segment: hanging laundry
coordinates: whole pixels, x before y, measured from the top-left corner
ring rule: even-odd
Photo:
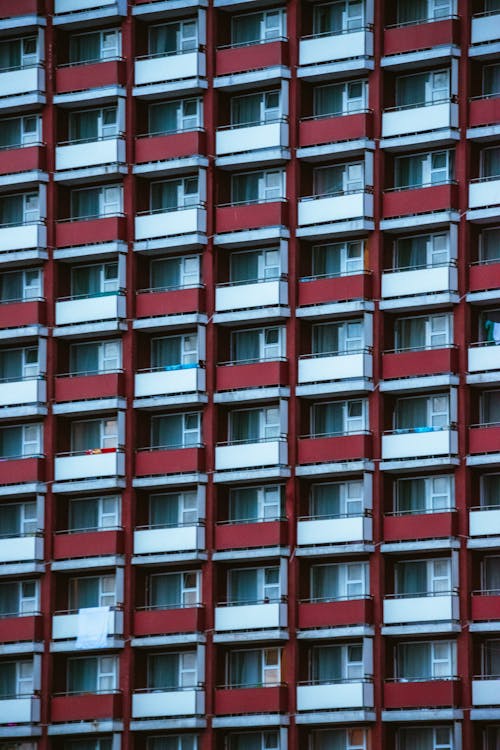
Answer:
[[[92,648],[106,646],[110,609],[107,607],[92,607],[80,609],[77,616],[77,636],[75,648],[80,649]]]
[[[489,320],[484,321],[484,327],[485,329],[487,342],[498,344],[500,344],[500,323]]]

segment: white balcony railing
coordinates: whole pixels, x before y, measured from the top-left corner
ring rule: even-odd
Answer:
[[[90,451],[84,453],[80,453],[61,455],[56,456],[54,461],[55,481],[63,481],[80,480],[92,478],[100,478],[120,476],[124,475],[125,457],[122,451],[111,449],[107,452],[96,449],[96,452]]]
[[[35,66],[0,72],[0,90],[1,94],[0,103],[4,97],[17,96],[38,93],[42,93],[45,89],[45,73],[42,66],[34,65]]]
[[[33,562],[43,560],[43,536],[34,534],[30,535],[26,534],[21,536],[1,538],[0,551],[0,563],[27,562]]]
[[[350,58],[359,58],[373,55],[373,33],[365,29],[338,34],[322,34],[300,39],[299,47],[299,65],[304,66],[346,60]]]
[[[42,403],[46,401],[46,382],[44,378],[40,377],[35,377],[16,380],[0,383],[0,407],[4,407],[31,404]]]
[[[400,596],[385,598],[383,608],[384,625],[396,624],[430,622],[458,620],[459,604],[458,595],[454,593],[430,594],[418,596]]]
[[[164,528],[150,528],[138,529],[134,531],[134,554],[141,555],[182,552],[201,551],[205,549],[205,527],[199,524],[197,525],[188,525]]]
[[[216,299],[215,303],[216,311],[220,312],[273,306],[288,305],[288,285],[286,279],[275,279],[273,280],[264,280],[253,283],[241,283],[220,285],[216,287]]]
[[[78,611],[74,613],[64,613],[54,614],[52,620],[52,640],[61,640],[76,639],[79,634],[79,623],[80,615]],[[107,625],[106,632],[108,636],[123,634],[123,612],[120,610],[110,609],[107,616]],[[85,609],[81,610],[85,614]]]
[[[472,679],[472,706],[496,706],[500,705],[500,678],[496,676],[494,677],[477,677]]]
[[[360,709],[373,707],[374,703],[373,683],[367,680],[345,680],[337,682],[302,685],[297,686],[297,711],[314,711],[344,709]]]
[[[422,457],[455,455],[458,449],[457,433],[456,429],[439,429],[420,427],[413,430],[398,430],[382,436],[382,460],[403,459],[409,459]]]
[[[474,537],[493,536],[500,535],[500,506],[496,507],[480,507],[471,509],[469,515],[469,536]]]
[[[472,18],[471,27],[471,44],[474,45],[500,40],[500,13],[496,13],[489,13],[478,15]]]
[[[216,155],[221,156],[240,153],[257,150],[288,147],[288,124],[285,120],[281,119],[273,122],[255,124],[243,126],[235,126],[219,129],[216,134]]]
[[[313,355],[300,357],[298,365],[298,384],[320,382],[364,378],[372,378],[372,357],[368,350],[361,350],[357,352],[326,355]]]
[[[486,178],[471,181],[469,185],[469,209],[485,208],[491,206],[498,206],[500,203],[500,177]]]
[[[76,169],[121,163],[125,163],[125,142],[123,138],[114,137],[82,142],[62,144],[56,147],[55,162],[57,171]]]
[[[330,544],[342,544],[352,542],[361,542],[372,541],[372,517],[367,515],[345,516],[337,518],[309,518],[299,520],[297,526],[297,546],[312,546]]]
[[[286,439],[270,439],[217,445],[215,451],[215,468],[219,471],[282,465],[286,465],[288,461],[287,444]]]
[[[219,632],[240,631],[260,629],[274,629],[287,627],[287,605],[283,602],[268,602],[264,603],[253,603],[222,606],[215,607],[215,630]]]
[[[137,215],[135,219],[135,237],[136,241],[148,240],[156,238],[206,232],[206,211],[204,207],[200,206],[181,207],[174,210],[160,210]]]
[[[373,196],[370,192],[360,191],[354,191],[331,196],[313,196],[300,199],[298,205],[298,226],[304,226],[373,217]]]
[[[458,105],[449,101],[442,101],[437,103],[430,103],[425,105],[401,108],[385,111],[382,116],[382,137],[387,138],[429,131],[454,128],[458,128]]]
[[[26,250],[46,247],[47,242],[46,237],[46,226],[41,222],[33,222],[33,223],[10,226],[0,226],[0,252]]]
[[[205,390],[205,369],[195,365],[183,367],[181,365],[178,369],[157,369],[145,372],[135,374],[135,398],[141,398],[165,395],[184,394],[200,392]]]
[[[40,698],[31,695],[27,695],[5,699],[0,699],[0,724],[6,724],[14,726],[18,724],[20,725],[40,722]]]
[[[177,81],[205,76],[205,54],[195,50],[171,55],[156,55],[137,59],[135,63],[135,86],[141,86]]]
[[[204,689],[192,687],[167,690],[155,689],[134,692],[132,696],[132,719],[140,719],[158,717],[204,715],[205,711]]]
[[[496,346],[489,342],[480,342],[468,348],[468,369],[469,373],[474,373],[500,370],[500,346]]]
[[[111,293],[93,296],[74,298],[57,301],[55,313],[56,325],[84,324],[94,322],[124,318],[126,310],[126,304],[125,295],[118,293]]]
[[[396,270],[382,274],[382,298],[386,299],[424,294],[451,292],[457,290],[458,286],[457,266],[449,264],[431,267],[415,269]]]

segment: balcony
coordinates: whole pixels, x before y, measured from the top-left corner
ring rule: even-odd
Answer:
[[[8,19],[14,17],[37,15],[40,11],[40,5],[39,0],[4,0],[0,9],[0,19]]]
[[[491,459],[494,463],[500,452],[500,426],[496,424],[482,424],[469,426],[469,455],[468,463],[489,463],[488,454],[491,454]]]
[[[206,132],[200,129],[183,131],[164,134],[154,134],[138,137],[135,141],[135,160],[134,173],[143,173],[150,170],[161,174],[167,171],[168,164],[164,164],[164,169],[160,166],[162,162],[167,162],[205,154],[206,150]]]
[[[123,138],[114,137],[112,138],[104,138],[94,141],[69,142],[65,144],[60,144],[56,147],[55,156],[56,180],[75,178],[78,179],[80,170],[83,170],[84,177],[90,174],[107,174],[124,171],[117,168],[120,164],[125,170],[125,142]],[[62,175],[70,172],[77,170],[76,174]],[[103,168],[96,172],[96,167]]]
[[[4,491],[9,485],[24,484],[37,484],[44,481],[45,471],[45,462],[43,456],[37,455],[35,456],[4,458],[0,458],[0,487],[4,485]]]
[[[111,20],[126,15],[126,0],[55,0],[54,7],[54,25],[64,27],[76,24],[83,27],[88,27],[94,19],[101,18]]]
[[[369,68],[368,58],[373,56],[373,33],[368,28],[337,34],[321,34],[302,38],[299,43],[299,76],[307,79],[319,73],[364,70]],[[317,69],[320,65],[325,68],[328,63],[327,71]]]
[[[247,311],[259,309],[263,310],[266,319],[265,309],[288,306],[288,283],[285,277],[277,279],[264,280],[253,283],[231,283],[217,285],[215,295],[215,307],[218,318],[221,314],[225,314],[222,321],[231,322],[230,313],[243,310],[248,315]]]
[[[271,685],[273,686],[231,687],[218,688],[215,692],[215,715],[222,715],[255,714],[286,713],[288,708],[288,688],[283,685]]]
[[[3,225],[0,226],[0,253],[5,252],[11,253],[14,251],[33,250],[45,248],[47,243],[46,228],[44,222],[35,222],[9,226]]]
[[[119,691],[109,692],[98,692],[97,690],[93,693],[61,694],[53,696],[50,702],[50,714],[52,723],[85,722],[93,723],[103,719],[119,719],[122,715],[122,696]]]
[[[231,76],[235,74],[260,69],[265,69],[281,67],[288,65],[288,42],[285,38],[280,40],[266,41],[256,44],[235,45],[216,49],[216,77]],[[220,86],[220,81],[215,84]]]
[[[1,93],[0,104],[0,110],[4,111],[16,111],[20,109],[25,109],[45,103],[45,71],[43,65],[33,65],[33,66],[0,72],[0,89]]]
[[[287,627],[287,605],[283,602],[262,602],[249,604],[228,604],[224,606],[220,605],[215,608],[215,630],[219,633],[225,633],[235,631],[270,629],[279,629]]]
[[[22,328],[24,327],[37,329],[44,324],[46,319],[45,300],[41,299],[6,302],[0,303],[0,330],[5,329],[12,328],[12,322],[15,321],[16,327]]]
[[[0,417],[2,409],[16,407],[26,407],[30,405],[45,404],[46,400],[46,382],[44,378],[40,376],[38,377],[17,379],[6,382],[0,382]]]
[[[470,374],[494,372],[495,371],[500,371],[500,347],[495,346],[493,342],[478,342],[469,347],[468,352],[468,371]]]
[[[183,235],[206,234],[206,208],[201,204],[197,206],[181,207],[171,210],[159,210],[135,215],[135,241],[141,245],[135,249],[146,249],[150,241],[156,240],[156,244],[160,248],[159,240],[168,240],[178,242]]]
[[[112,399],[116,400],[120,397],[124,398],[125,377],[122,371],[91,375],[71,375],[55,377],[55,398],[58,413],[72,409],[68,402],[86,401],[106,399]],[[62,404],[67,404],[67,410]]]
[[[288,535],[286,521],[276,520],[263,520],[256,522],[220,522],[215,525],[215,547],[217,551],[272,547],[279,547],[287,544]]]
[[[204,609],[200,606],[184,606],[186,607],[158,608],[145,608],[141,610],[136,610],[134,614],[133,625],[133,633],[135,637],[148,637],[156,635],[165,635],[183,633],[196,633],[204,630]]]
[[[367,679],[351,680],[346,679],[337,682],[325,683],[302,684],[297,686],[297,711],[301,712],[312,711],[320,711],[346,709],[363,709],[373,707],[374,703],[373,682]]]
[[[388,461],[397,460],[412,460],[424,457],[453,456],[457,454],[458,446],[457,429],[423,427],[412,430],[396,430],[385,433],[382,437],[382,460]]]
[[[490,536],[495,537],[500,536],[500,506],[479,506],[481,507],[472,508],[469,513],[469,533],[470,537],[486,537]]]
[[[236,391],[244,389],[251,389],[260,388],[268,386],[285,386],[289,383],[288,366],[287,360],[277,360],[275,361],[265,361],[247,364],[227,363],[217,366],[216,371],[216,388],[217,392],[221,393],[225,391]]]
[[[221,166],[232,164],[240,164],[244,154],[248,154],[253,167],[270,159],[284,158],[289,144],[288,131],[288,123],[286,119],[282,118],[271,122],[221,128],[216,131],[216,151],[217,163]],[[268,150],[268,154],[263,153]]]
[[[108,478],[113,478],[124,475],[125,467],[125,453],[114,448],[104,448],[94,451],[90,450],[84,453],[69,453],[56,455],[54,462],[54,477],[56,482],[65,482],[69,481]]]
[[[0,564],[19,563],[34,563],[38,561],[43,561],[43,535],[39,534],[26,534],[24,535],[8,537],[2,536],[0,548]]]
[[[446,512],[395,514],[384,516],[384,542],[388,543],[410,540],[439,539],[448,539],[455,536],[457,532],[457,522],[456,513],[450,510]]]
[[[108,556],[115,556],[123,553],[123,529],[118,528],[83,531],[79,532],[67,531],[55,532],[53,539],[53,561],[72,559]]]
[[[357,516],[347,515],[336,518],[323,517],[319,518],[300,518],[297,525],[297,547],[320,547],[324,545],[343,545],[352,543],[367,542],[372,541],[372,517],[367,514]]]
[[[135,85],[133,90],[134,96],[155,96],[167,91],[185,91],[199,88],[202,84],[197,80],[206,76],[205,54],[195,50],[168,55],[147,56],[143,58],[138,58],[135,63]]]
[[[40,697],[32,695],[24,695],[7,699],[0,699],[0,724],[10,726],[31,724],[40,722]],[[13,729],[12,735],[17,736],[17,733]],[[4,736],[7,736],[4,732]]]
[[[298,205],[298,222],[300,236],[321,236],[321,229],[316,225],[334,225],[339,222],[350,222],[357,221],[362,223],[368,219],[373,220],[373,194],[368,191],[353,191],[331,196],[313,196],[300,199]]]
[[[383,615],[384,625],[389,625],[419,623],[428,623],[458,620],[459,608],[459,602],[458,595],[454,593],[441,593],[437,594],[427,593],[419,596],[405,595],[396,595],[384,598],[383,609]]]
[[[152,399],[152,404],[161,397],[178,396],[184,395],[193,397],[199,395],[205,391],[205,368],[194,365],[192,366],[183,366],[142,371],[135,375],[134,395],[138,406]]]
[[[497,47],[492,44],[500,42],[500,33],[498,30],[500,22],[500,14],[498,12],[488,12],[481,14],[476,14],[471,21],[471,46],[469,49],[469,55],[474,56],[478,56],[485,54],[486,56],[498,53]]]
[[[472,704],[474,707],[479,706],[496,706],[500,705],[500,678],[496,677],[491,677],[482,676],[472,678]]]
[[[52,641],[59,641],[76,639],[79,634],[79,620],[80,616],[79,612],[70,612],[66,613],[57,613],[52,616]],[[108,612],[107,627],[106,632],[108,636],[114,636],[123,634],[123,612],[116,609],[112,609]],[[85,610],[80,610],[80,612],[85,612]]]
[[[202,688],[192,687],[167,690],[156,689],[137,691],[132,694],[132,719],[143,719],[159,717],[194,716],[205,715],[205,694]]]
[[[403,24],[386,28],[384,32],[384,56],[399,56],[406,52],[422,51],[428,54],[429,50],[438,47],[444,47],[449,48],[459,43],[460,22],[458,18],[452,17],[439,20],[429,18],[420,23]],[[390,63],[384,58],[385,65]],[[395,57],[394,64],[398,62]]]
[[[469,186],[469,204],[468,219],[496,217],[500,216],[500,178],[495,177],[493,178],[479,178],[475,180],[471,180]]]
[[[69,100],[74,101],[86,101],[91,93],[98,100],[104,99],[108,101],[112,95],[116,96],[126,82],[126,69],[124,60],[118,58],[85,64],[71,64],[57,67],[55,73],[55,98],[56,102]]]
[[[481,621],[500,621],[500,598],[499,591],[482,591],[474,592],[471,601],[471,618],[474,622]]]
[[[383,309],[396,308],[401,308],[407,305],[412,306],[421,306],[423,297],[429,298],[429,303],[441,301],[433,295],[450,295],[458,291],[458,272],[455,264],[446,264],[432,267],[402,270],[396,269],[391,271],[387,271],[382,274],[382,303]],[[412,302],[409,298],[415,298]],[[417,295],[421,295],[420,300]]]
[[[368,432],[342,435],[329,437],[325,436],[307,436],[298,439],[298,463],[302,472],[302,466],[304,474],[311,470],[311,465],[318,464],[325,464],[341,462],[356,462],[368,460],[372,457],[372,435]]]
[[[11,643],[34,642],[43,640],[43,619],[41,615],[35,612],[21,615],[10,615],[0,617],[0,643]]]
[[[384,709],[402,709],[415,708],[419,709],[445,707],[453,707],[461,705],[461,684],[459,679],[451,677],[443,679],[422,679],[417,681],[400,679],[384,682]]]
[[[481,262],[471,264],[469,268],[469,291],[467,295],[467,301],[472,302],[480,302],[485,301],[500,302],[500,262],[496,262],[488,263]]]
[[[69,219],[56,222],[56,247],[60,249],[90,245],[108,242],[115,242],[118,240],[125,240],[126,236],[126,220],[123,214],[118,214],[111,216],[106,216],[83,219]]]
[[[136,452],[135,473],[136,478],[144,483],[149,477],[154,481],[155,477],[184,474],[196,474],[204,470],[205,460],[205,454],[203,446],[171,448],[153,447],[140,450]]]
[[[216,234],[247,231],[258,229],[283,227],[288,222],[288,206],[286,200],[282,200],[264,201],[248,204],[237,204],[219,205],[216,209]]]
[[[201,524],[191,524],[172,527],[144,527],[134,531],[134,555],[142,555],[181,553],[199,551],[205,551],[205,527]]]
[[[498,124],[500,121],[500,96],[496,95],[486,95],[469,99],[469,120],[468,124],[467,137],[476,140],[486,140],[498,133]]]
[[[86,326],[91,323],[106,321],[114,321],[125,318],[126,312],[126,300],[124,295],[119,293],[105,293],[95,296],[71,298],[57,301],[55,307],[55,316],[56,326],[79,325]]]
[[[233,443],[217,444],[215,450],[215,471],[226,471],[243,470],[274,466],[286,466],[288,462],[288,451],[286,437],[276,439],[258,439],[254,441],[245,441]]]
[[[356,599],[340,599],[328,601],[318,600],[303,601],[299,603],[298,614],[298,629],[331,628],[333,623],[335,627],[342,626],[352,626],[362,624],[369,624],[373,622],[373,601],[370,596]]]
[[[334,354],[316,354],[300,356],[298,362],[298,380],[297,395],[307,395],[312,386],[317,384],[318,388],[313,389],[315,395],[320,388],[322,383],[333,383],[337,384],[342,381],[342,390],[352,388],[359,387],[359,380],[367,380],[372,378],[372,357],[370,348],[353,352]]]
[[[203,286],[192,286],[183,288],[167,290],[142,290],[137,292],[135,301],[136,305],[136,316],[135,327],[144,327],[147,323],[146,318],[163,318],[167,315],[182,315],[192,313],[199,313],[203,311],[205,306],[205,291]]]
[[[402,148],[411,143],[417,143],[421,145],[434,144],[438,141],[445,142],[453,138],[452,130],[456,131],[458,127],[458,104],[447,100],[421,106],[401,107],[392,108],[384,111],[382,117],[382,140],[381,145],[387,148],[393,147]]]
[[[0,177],[8,176],[14,174],[26,174],[26,182],[33,181],[41,177],[40,173],[46,169],[46,152],[44,144],[35,144],[1,149]],[[16,182],[20,180],[22,178],[16,178]]]
[[[297,313],[298,317],[304,317],[309,313],[314,317],[319,311],[318,306],[324,306],[327,311],[334,310],[336,305],[343,302],[369,300],[372,295],[372,276],[364,271],[356,274],[349,274],[332,277],[306,277],[299,279],[298,298],[299,307]]]
[[[384,352],[382,360],[382,376],[385,381],[392,381],[392,383],[384,383],[384,390],[389,390],[392,385],[398,390],[403,383],[397,382],[403,378],[415,378],[422,377],[427,378],[434,375],[457,372],[458,362],[458,351],[456,347],[436,348],[429,347],[425,349]]]
[[[299,121],[299,149],[298,154],[299,158],[312,158],[324,152],[313,148],[340,141],[347,149],[348,142],[371,139],[373,135],[373,113],[368,110],[353,113],[347,113],[337,116],[308,117]]]
[[[417,226],[421,228],[434,224],[437,220],[436,216],[438,212],[444,212],[449,216],[451,212],[458,211],[458,192],[457,185],[453,182],[433,185],[427,184],[416,187],[400,188],[384,191],[383,196],[383,220],[382,229],[403,229],[410,226]],[[416,221],[410,217],[418,217],[429,213],[435,216],[428,218],[429,225],[424,224],[420,218]]]

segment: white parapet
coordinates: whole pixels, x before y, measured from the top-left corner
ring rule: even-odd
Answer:
[[[120,476],[124,474],[125,459],[124,452],[118,452],[81,454],[62,456],[56,456],[54,461],[55,481],[66,481],[82,479]]]
[[[125,141],[121,138],[106,138],[97,141],[77,143],[71,143],[57,146],[55,158],[57,171],[67,170],[111,164],[120,163],[125,161]]]
[[[382,298],[388,298],[401,297],[414,295],[456,291],[458,287],[457,268],[451,265],[439,266],[421,269],[390,272],[382,274]]]
[[[373,684],[369,682],[347,682],[313,685],[302,685],[297,687],[297,711],[314,711],[344,709],[359,709],[373,707],[374,702]]]
[[[299,45],[299,65],[303,66],[343,60],[350,58],[369,56],[373,55],[373,33],[363,30],[342,34],[317,36],[301,39]]]
[[[192,78],[205,75],[205,54],[197,51],[193,51],[180,54],[150,57],[136,60],[135,65],[135,85],[140,86]]]
[[[263,307],[287,305],[288,301],[288,286],[286,281],[280,279],[246,284],[223,285],[216,288],[216,311],[221,312],[242,309],[249,309],[259,307]]]
[[[201,715],[205,712],[204,690],[192,688],[174,690],[165,690],[157,689],[153,691],[137,692],[132,695],[132,718],[139,719],[154,717]]]
[[[176,210],[168,211],[159,211],[136,216],[135,221],[135,237],[136,241],[146,240],[179,235],[206,232],[206,210],[200,207],[189,207]]]
[[[457,595],[453,594],[436,595],[413,597],[409,596],[384,599],[384,624],[394,624],[447,621],[458,619],[459,603]]]
[[[299,199],[298,210],[298,226],[303,226],[373,217],[373,196],[369,193],[361,191],[343,195],[305,198]]]
[[[334,519],[323,518],[316,520],[303,520],[298,522],[297,535],[297,545],[302,546],[310,546],[330,544],[341,544],[351,542],[368,541],[372,540],[372,519],[367,516],[354,516]]]
[[[56,325],[82,324],[104,320],[116,319],[125,317],[126,301],[124,295],[117,294],[105,294],[95,297],[88,297],[76,299],[63,300],[56,302]]]
[[[298,380],[299,384],[347,379],[372,378],[372,356],[366,352],[357,352],[352,354],[332,355],[323,356],[319,355],[308,356],[299,358],[298,369]]]
[[[288,462],[287,444],[285,440],[271,440],[267,441],[232,444],[228,445],[216,446],[215,457],[215,468],[219,471],[250,468],[269,466],[286,465]]]
[[[215,631],[222,632],[271,628],[275,629],[287,627],[287,607],[285,603],[276,602],[274,603],[248,604],[227,606],[215,608]]]
[[[256,125],[240,127],[225,128],[217,131],[216,136],[216,155],[219,156],[239,153],[257,150],[275,148],[284,148],[288,146],[288,125],[284,120]]]
[[[458,449],[457,430],[427,430],[423,427],[421,432],[408,432],[394,433],[382,436],[382,460],[403,459],[409,459],[427,456],[452,455],[456,454]]]
[[[205,527],[198,525],[167,528],[143,529],[134,531],[134,555],[181,552],[199,550],[204,550],[205,546]]]

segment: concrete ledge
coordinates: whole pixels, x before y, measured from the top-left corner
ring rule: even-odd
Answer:
[[[161,161],[147,162],[136,164],[132,167],[132,173],[137,175],[150,174],[157,176],[180,174],[202,168],[206,169],[208,166],[208,159],[200,155],[189,156],[169,159]]]
[[[106,638],[106,643],[97,647],[93,646],[89,648],[78,649],[78,654],[81,650],[82,654],[88,651],[96,651],[100,652],[104,650],[115,650],[122,649],[126,643],[122,638],[110,636]],[[67,639],[69,640],[51,641],[50,646],[50,653],[75,653],[76,649],[76,639]]]
[[[215,77],[213,80],[213,88],[220,90],[232,89],[236,91],[240,89],[245,89],[250,85],[257,83],[262,83],[266,85],[274,83],[278,83],[283,79],[291,79],[291,72],[288,67],[280,65],[272,66]]]
[[[62,482],[54,482],[52,489],[53,493],[69,494],[76,493],[104,491],[105,490],[124,489],[126,485],[126,479],[118,476],[109,478],[70,481]]]
[[[252,229],[243,229],[238,231],[215,234],[213,239],[214,245],[222,246],[230,248],[235,248],[262,242],[269,242],[275,240],[290,239],[290,234],[289,229],[283,226],[279,225]]]
[[[303,318],[320,319],[324,317],[329,317],[342,316],[350,313],[373,312],[374,308],[374,302],[362,299],[343,301],[300,307],[296,308],[296,318]]]
[[[93,399],[81,401],[73,401],[54,403],[52,408],[53,414],[69,414],[73,416],[80,414],[84,414],[96,411],[122,410],[126,409],[126,398],[113,398]]]
[[[205,562],[208,557],[207,553],[199,550],[192,550],[194,551],[189,551],[174,553],[163,553],[143,555],[133,555],[131,559],[132,565],[154,565],[163,564],[161,565],[175,564],[187,562]]]
[[[201,249],[207,245],[207,234],[194,232],[190,234],[169,236],[158,238],[153,238],[134,242],[133,247],[134,252],[161,253],[166,250],[177,251],[181,245],[184,250]]]
[[[274,479],[289,478],[291,474],[290,469],[284,466],[276,466],[274,467],[268,467],[246,468],[239,470],[215,471],[213,474],[213,483],[237,483],[251,481]]]
[[[441,539],[430,539],[414,541],[404,541],[389,543],[382,543],[380,546],[380,552],[388,554],[401,554],[415,552],[424,552],[438,550],[460,549],[460,540],[446,537]],[[431,522],[431,517],[428,522]]]
[[[308,724],[355,723],[374,722],[376,717],[374,710],[365,709],[367,710],[351,710],[323,711],[303,713],[299,713],[295,714],[295,723],[298,725]]]
[[[87,102],[96,104],[111,103],[117,98],[126,96],[126,91],[125,87],[118,85],[112,85],[110,86],[105,86],[73,92],[59,94],[55,94],[53,98],[53,104],[61,106],[71,106]]]
[[[295,472],[296,476],[327,476],[333,474],[347,474],[369,472],[374,472],[374,463],[368,459],[362,459],[358,461],[341,461],[328,463],[300,465],[296,467]]]
[[[4,329],[0,329],[0,341],[7,341],[11,342],[21,340],[27,338],[46,337],[48,334],[48,329],[44,326],[36,324],[32,325]]]
[[[61,184],[75,184],[89,180],[99,179],[103,177],[114,177],[128,174],[128,169],[125,164],[117,162],[109,164],[87,167],[76,169],[61,170],[54,173],[54,182]]]
[[[400,392],[398,393],[412,392],[419,389],[431,389],[455,386],[459,386],[459,376],[447,373],[439,375],[431,375],[390,380],[383,380],[379,382],[379,388],[381,392]]]
[[[206,315],[193,312],[190,313],[140,318],[134,320],[132,326],[134,330],[153,330],[157,328],[182,327],[186,327],[200,325],[206,325],[208,319]]]
[[[241,389],[230,391],[223,391],[214,393],[214,403],[238,403],[250,401],[253,402],[261,402],[270,400],[287,399],[290,397],[290,388],[277,386]]]
[[[483,622],[469,622],[469,632],[488,633],[492,633],[490,632],[499,633],[500,631],[500,621],[487,621]]]
[[[175,80],[152,84],[146,84],[138,86],[133,86],[132,93],[133,97],[148,99],[160,98],[165,95],[178,93],[182,93],[187,96],[199,91],[203,91],[208,88],[208,84],[206,80],[200,77],[195,77]]]
[[[478,709],[473,707],[470,712],[470,717],[472,721],[496,721],[500,720],[500,708],[484,708]]]
[[[446,210],[444,211],[438,211],[430,213],[416,214],[400,217],[385,219],[380,220],[380,229],[383,231],[391,231],[398,232],[409,228],[416,227],[423,230],[429,228],[451,223],[458,223],[460,219],[460,215],[458,211],[452,210]]]
[[[461,52],[460,47],[453,45],[439,45],[435,47],[398,54],[389,55],[381,57],[381,67],[386,68],[409,68],[425,67],[433,63],[444,62],[448,63],[450,57],[460,57]]]
[[[203,473],[198,473],[179,474],[158,475],[147,477],[134,478],[131,485],[135,488],[149,488],[175,486],[181,486],[197,484],[206,484],[208,480],[207,475]]]
[[[290,318],[290,309],[288,306],[276,305],[278,306],[246,309],[224,312],[214,313],[212,319],[215,324],[229,325],[239,322],[263,322],[271,319]]]
[[[267,727],[284,727],[289,726],[289,717],[283,714],[244,714],[240,715],[234,715],[221,717],[219,716],[213,716],[212,723],[213,728],[236,728],[238,727],[255,729],[260,726]]]
[[[208,402],[208,395],[204,392],[196,392],[194,393],[189,393],[166,396],[156,396],[134,399],[133,404],[133,408],[139,409],[152,410],[165,407],[171,407],[205,404]]]
[[[17,406],[4,407],[0,408],[0,420],[21,418],[35,416],[46,416],[48,412],[48,407],[39,403],[35,403],[31,404],[28,404]]]
[[[32,170],[30,171],[18,172],[0,176],[0,187],[11,188],[15,186],[19,188],[28,186],[34,183],[48,183],[48,176],[46,172],[39,170]]]
[[[206,726],[206,719],[199,717],[182,717],[178,718],[170,718],[130,720],[130,731],[136,731],[174,730],[193,729],[204,729]]]
[[[73,325],[57,326],[53,327],[52,335],[59,338],[68,337],[85,337],[85,338],[103,333],[111,333],[125,331],[127,330],[127,323],[118,319],[114,319],[96,322],[82,323]]]
[[[485,222],[486,223],[492,220],[500,218],[500,205],[494,205],[496,206],[473,209],[469,209],[466,214],[466,217],[468,221],[481,223]]]
[[[170,14],[175,14],[188,8],[206,8],[208,4],[207,0],[153,0],[152,2],[132,7],[132,16],[139,16],[140,21],[144,18],[153,18],[158,15],[164,16]]]
[[[94,734],[116,732],[123,732],[123,724],[121,721],[105,720],[95,720],[93,721],[79,721],[67,723],[55,724],[49,724],[47,730],[49,736],[69,735],[78,734]]]
[[[381,300],[379,304],[380,310],[397,310],[401,312],[417,310],[427,307],[431,308],[444,307],[454,304],[458,304],[459,300],[459,294],[453,291],[426,295],[418,295],[394,298]]]
[[[338,556],[356,554],[365,554],[372,553],[376,547],[371,543],[358,542],[360,543],[332,544],[327,544],[308,547],[296,547],[295,554],[298,557],[305,557],[331,555]]]
[[[0,577],[7,576],[19,576],[32,574],[37,575],[43,574],[45,571],[45,565],[43,561],[30,561],[26,562],[20,562],[0,563]]]
[[[0,497],[21,496],[33,495],[46,493],[46,484],[35,482],[33,483],[24,483],[8,485],[0,485]]]
[[[258,149],[251,151],[247,151],[236,154],[215,157],[215,166],[221,169],[225,169],[229,170],[239,168],[240,166],[249,165],[252,167],[257,167],[264,166],[270,163],[276,164],[285,162],[291,159],[291,154],[288,148],[281,147]]]
[[[42,731],[40,725],[28,724],[18,724],[20,725],[0,726],[0,738],[35,737],[41,736]]]
[[[131,637],[131,646],[140,648],[159,647],[169,647],[175,645],[179,645],[183,646],[187,644],[206,644],[206,637],[204,633],[196,632],[184,632],[172,634],[152,636],[136,637]]]
[[[125,565],[125,559],[123,555],[105,555],[101,556],[78,558],[70,558],[63,560],[52,561],[51,566],[51,571],[68,571],[86,569],[93,569],[107,567],[120,567]]]
[[[271,641],[277,641],[275,640],[285,641],[289,640],[289,634],[287,629],[276,629],[237,631],[220,633],[214,632],[213,639],[213,643],[247,643]]]
[[[374,230],[374,223],[372,218],[368,217],[358,217],[349,220],[318,224],[308,226],[298,227],[296,231],[296,236],[300,238],[305,238],[313,240],[329,237],[337,237],[364,232],[370,232]]]
[[[309,81],[319,80],[329,78],[337,78],[347,76],[351,73],[360,73],[374,71],[374,64],[373,59],[366,57],[360,57],[334,62],[301,66],[297,67],[297,78]]]
[[[27,641],[25,642],[17,642],[4,644],[0,644],[0,656],[30,654],[38,653],[42,654],[44,651],[44,644],[42,641],[38,642]]]
[[[481,549],[496,548],[500,548],[500,536],[488,536],[486,537],[480,537],[468,538],[467,543],[467,549]]]
[[[290,549],[287,547],[274,547],[265,547],[251,548],[217,551],[212,553],[212,561],[243,560],[255,560],[280,557],[290,557]]]
[[[451,634],[461,632],[461,627],[459,623],[454,621],[444,621],[446,622],[424,623],[416,623],[401,625],[382,625],[381,630],[381,634],[387,636],[407,636],[416,635]]]
[[[411,459],[387,460],[382,460],[379,465],[381,471],[386,471],[395,473],[404,472],[415,472],[427,467],[452,468],[460,464],[460,458],[452,456],[441,457],[437,457],[428,457]]]
[[[490,453],[486,454],[470,455],[466,457],[466,465],[469,466],[497,465],[500,465],[500,453]]]
[[[388,151],[399,152],[415,146],[427,146],[434,147],[434,146],[451,144],[459,140],[460,136],[458,129],[452,128],[445,128],[424,132],[420,132],[412,134],[405,134],[397,136],[380,139],[380,148]]]
[[[298,385],[296,387],[296,397],[302,397],[315,398],[332,394],[353,393],[357,393],[370,392],[374,390],[373,382],[367,378],[351,378],[353,379],[336,380]]]
[[[434,721],[455,721],[463,719],[463,711],[459,709],[441,709],[419,708],[414,710],[383,710],[381,714],[382,721],[387,722]]]
[[[354,638],[373,637],[375,632],[374,627],[365,625],[354,625],[352,626],[324,628],[314,628],[297,631],[297,639],[302,640],[314,640],[338,638]]]
[[[127,243],[120,240],[100,243],[88,245],[80,245],[61,248],[54,248],[53,253],[54,260],[66,260],[71,261],[77,259],[87,259],[90,255],[94,259],[106,258],[120,253],[127,254]]]
[[[367,150],[374,150],[375,146],[374,141],[367,138],[345,140],[299,148],[297,148],[296,153],[297,158],[306,161],[320,161],[326,157],[338,154],[346,155],[350,154],[360,153]]]

